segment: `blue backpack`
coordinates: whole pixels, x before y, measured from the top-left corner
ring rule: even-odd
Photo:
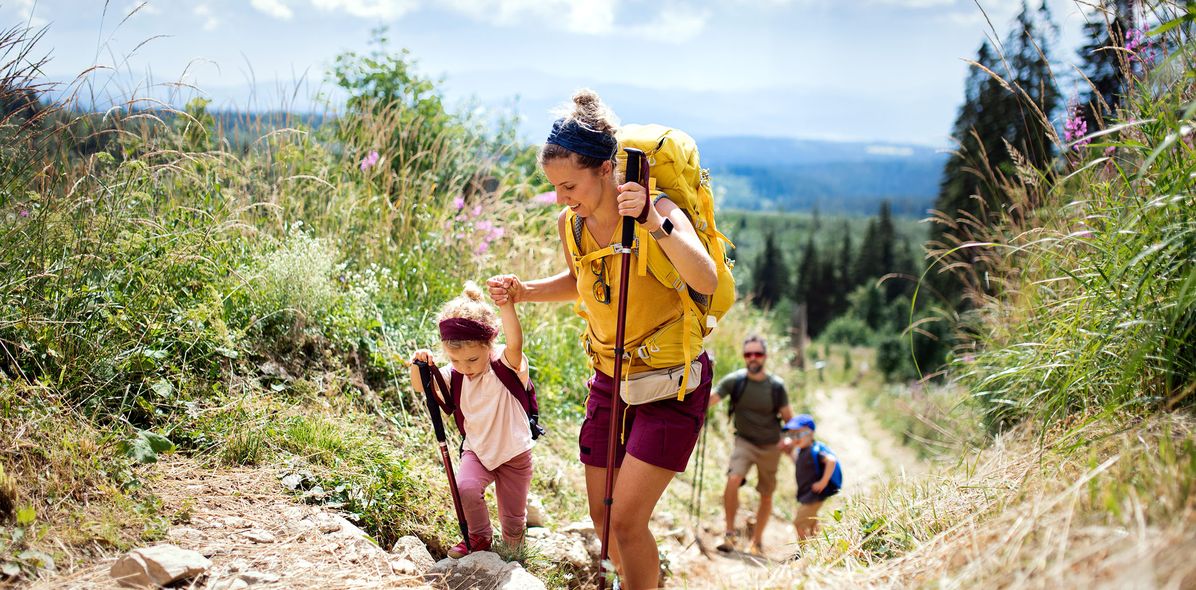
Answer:
[[[836,461],[834,470],[828,484],[828,488],[824,490],[823,495],[829,495],[840,490],[842,483],[842,472],[841,468],[842,462],[826,445],[821,442],[815,441],[811,447],[811,452],[815,465],[815,471],[821,475],[824,468],[822,461],[822,454],[828,454],[835,457]]]

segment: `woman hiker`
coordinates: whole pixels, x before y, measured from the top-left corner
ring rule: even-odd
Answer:
[[[583,256],[618,242],[623,217],[639,218],[691,290],[709,296],[717,286],[716,267],[686,214],[665,196],[649,204],[646,188],[636,183],[621,183],[616,173],[617,140],[615,118],[594,92],[584,89],[574,95],[572,113],[556,121],[539,155],[539,164],[556,190],[557,203],[566,206],[557,222],[567,267],[556,276],[526,281],[512,275],[496,276],[487,282],[495,303],[516,302],[580,301],[580,311],[587,323],[585,341],[594,371],[588,382],[589,394],[579,440],[580,458],[585,467],[589,513],[595,524],[603,523],[608,434],[612,397],[617,304],[620,256],[606,256],[575,267],[567,240],[578,236]],[[676,473],[684,471],[705,418],[713,371],[707,353],[696,356],[701,365],[700,383],[680,401],[675,397],[627,407],[620,419],[609,549],[623,589],[635,590],[659,586],[659,553],[648,523],[656,505]],[[634,272],[638,254],[632,254],[625,328],[625,350],[634,351],[650,334],[675,340],[660,348],[677,349],[685,329],[700,337],[700,326],[685,326],[680,295],[651,276]],[[626,369],[632,375],[652,369],[632,354]],[[576,233],[567,221],[570,211],[583,221]],[[677,367],[686,361],[678,357]]]

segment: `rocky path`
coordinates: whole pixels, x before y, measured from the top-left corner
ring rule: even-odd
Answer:
[[[165,539],[138,549],[136,559],[118,555],[74,569],[71,574],[40,580],[30,586],[38,590],[65,589],[91,590],[125,588],[119,580],[165,583],[160,577],[176,571],[184,575],[170,587],[200,590],[291,589],[478,588],[482,590],[544,590],[544,585],[516,563],[506,563],[494,553],[484,552],[459,560],[434,561],[424,544],[414,537],[405,537],[389,550],[378,546],[365,532],[337,513],[321,507],[298,503],[285,493],[276,475],[267,469],[203,469],[188,460],[174,457],[154,466],[154,481],[148,485],[179,523],[168,530]]]
[[[704,556],[695,542],[678,555],[673,566],[675,577],[669,587],[696,589],[790,589],[797,584],[789,568],[779,567],[796,553],[795,534],[791,521],[795,506],[792,462],[784,458],[778,476],[780,483],[774,499],[773,517],[765,532],[765,548],[763,557],[742,553],[724,554],[713,550],[721,533],[718,522],[707,523],[703,533],[704,545],[711,550]],[[844,464],[844,496],[859,493],[887,477],[899,476],[903,472],[920,471],[922,467],[915,454],[877,424],[875,419],[864,410],[855,390],[845,387],[815,390],[812,401],[817,428],[817,437],[827,443]],[[749,507],[755,509],[754,499],[741,505],[740,520],[746,519]],[[823,515],[834,509],[838,500],[831,499],[824,507]],[[722,487],[722,481],[707,484]],[[741,502],[749,495],[741,491]]]

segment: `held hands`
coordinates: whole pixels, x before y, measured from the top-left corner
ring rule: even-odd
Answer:
[[[418,349],[413,355],[411,365],[413,368],[417,361],[431,364],[433,361],[432,352],[427,349]]]
[[[526,287],[516,275],[510,274],[505,275],[497,275],[487,280],[487,286],[489,291],[489,295],[496,305],[500,306],[512,305],[521,300],[526,291]]]
[[[648,191],[641,185],[634,182],[628,182],[617,187],[620,193],[617,199],[619,215],[636,218],[644,211],[644,207],[648,205],[648,216],[642,225],[653,230],[659,228],[663,221],[662,217],[655,207],[650,205]]]

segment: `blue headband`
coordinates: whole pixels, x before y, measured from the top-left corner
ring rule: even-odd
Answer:
[[[546,143],[558,145],[570,151],[584,156],[601,160],[611,160],[617,152],[618,143],[613,135],[593,130],[586,127],[574,120],[561,118],[555,121]]]

